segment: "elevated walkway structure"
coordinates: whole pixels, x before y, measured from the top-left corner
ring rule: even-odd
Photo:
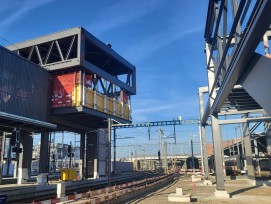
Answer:
[[[256,128],[260,122],[270,122],[270,106],[271,98],[267,88],[271,85],[269,78],[270,57],[268,45],[270,22],[271,1],[266,0],[250,1],[243,0],[239,1],[235,0],[231,1],[223,0],[219,1],[215,0],[210,0],[209,3],[205,31],[204,35],[206,43],[205,49],[208,80],[208,87],[199,89],[200,110],[201,120],[200,122],[203,148],[205,144],[205,128],[208,118],[211,117],[216,173],[216,186],[218,191],[224,191],[224,183],[223,168],[221,150],[222,150],[221,139],[220,125],[242,123],[248,170],[248,178],[255,178],[254,170],[252,166],[252,152],[250,135]],[[208,99],[204,110],[203,93],[208,93]],[[261,54],[255,53],[260,51],[260,47],[263,40],[264,53]],[[206,160],[204,158],[206,171],[208,172]],[[248,127],[253,123],[254,127]]]
[[[136,68],[119,55],[112,49],[110,44],[105,44],[93,36],[82,27],[77,27],[33,39],[6,47],[33,62],[47,69],[52,76],[52,103],[53,115],[52,119],[54,123],[58,124],[58,128],[66,130],[72,127],[81,131],[96,128],[107,127],[105,120],[109,117],[123,123],[131,122],[130,96],[136,94]]]
[[[98,168],[105,171],[110,164],[110,149],[105,153],[106,145],[110,147],[111,140],[107,138],[106,131],[99,131],[98,128],[107,128],[110,134],[109,121],[113,120],[122,123],[127,123],[131,122],[131,96],[136,94],[136,68],[113,50],[110,44],[106,44],[102,42],[81,27],[78,27],[51,34],[34,39],[8,46],[8,49],[18,54],[17,58],[24,58],[31,64],[41,69],[46,73],[46,77],[41,79],[41,84],[46,78],[46,88],[43,89],[44,95],[35,98],[35,102],[43,104],[47,102],[46,107],[48,107],[49,119],[53,124],[54,132],[59,131],[66,131],[80,133],[80,178],[85,178],[89,175],[91,171],[96,172]],[[48,157],[49,131],[50,124],[42,124],[49,126],[41,135],[40,156],[39,173],[48,173],[49,170],[48,165],[50,157]],[[102,137],[104,145],[103,153],[98,152],[98,144]],[[99,157],[103,157],[103,163],[97,165],[97,160],[102,159]],[[36,111],[30,107],[30,111]],[[107,160],[108,165],[104,164]]]

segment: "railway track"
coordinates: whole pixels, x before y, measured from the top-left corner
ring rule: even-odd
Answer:
[[[1,193],[7,195],[7,203],[28,203],[56,198],[56,191],[57,189],[56,184],[51,184],[49,185],[41,186],[37,185],[25,186],[17,187],[16,189],[12,188],[5,188],[1,190]],[[79,193],[96,190],[104,188],[108,186],[107,178],[103,179],[95,180],[87,180],[71,182],[66,182],[66,195]],[[111,182],[112,186],[140,180],[157,176],[159,174],[153,173],[143,172],[145,173],[136,173],[119,176],[115,176],[111,178]]]
[[[103,188],[105,189],[91,191],[80,194],[67,196],[61,199],[48,201],[48,203],[62,203],[85,204],[98,204],[113,203],[111,204],[125,203],[129,200],[133,199],[136,197],[144,195],[147,193],[154,191],[174,181],[178,175],[174,174],[169,174],[171,175],[166,175],[149,178],[138,181],[131,182],[124,185],[120,185],[109,188]],[[37,204],[39,203],[34,203]]]

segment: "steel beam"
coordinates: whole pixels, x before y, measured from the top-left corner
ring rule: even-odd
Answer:
[[[243,135],[245,147],[246,162],[247,166],[247,170],[248,178],[251,179],[255,180],[255,174],[253,164],[252,148],[251,143],[251,139],[249,127],[249,123],[244,123],[243,126],[243,131],[244,129]]]
[[[208,6],[207,18],[205,27],[205,31],[204,35],[205,39],[210,40],[212,36],[212,33],[214,25],[215,18],[214,15],[214,0],[210,0]]]
[[[215,161],[216,181],[216,187],[217,191],[223,191],[225,190],[224,181],[224,174],[222,164],[223,159],[221,150],[222,150],[221,140],[221,136],[220,127],[218,122],[218,118],[217,114],[213,114],[211,115],[212,133],[213,142]],[[208,81],[209,101],[211,107],[216,96],[216,91],[212,92],[211,89],[214,84],[215,78],[214,80],[215,72],[215,64],[214,64],[211,59],[210,64],[213,66],[208,67],[207,71]],[[208,60],[210,56],[210,48],[209,44],[206,43],[206,60],[209,64]]]
[[[266,122],[271,121],[271,117],[254,117],[252,118],[247,118],[235,119],[223,120],[219,120],[219,124],[221,125],[234,124],[243,123],[258,122]]]
[[[214,102],[211,108],[211,113],[218,113],[225,100],[236,83],[242,73],[246,67],[247,60],[253,55],[254,51],[258,45],[267,29],[269,28],[270,24],[269,16],[270,16],[271,5],[271,1],[261,1],[261,2],[255,12],[252,16],[250,23],[247,30],[243,34],[238,50],[236,50],[236,54],[232,60],[224,79],[222,84],[218,92]]]
[[[234,110],[220,111],[219,115],[218,113],[219,116],[230,115],[240,115],[250,113],[260,114],[264,114],[266,112],[262,109],[255,109],[253,110],[246,110],[242,111]]]
[[[234,18],[233,25],[232,25],[229,37],[229,39],[228,41],[222,52],[222,48],[221,51],[220,49],[217,56],[219,57],[218,63],[216,63],[215,73],[216,73],[212,87],[210,87],[210,95],[212,96],[215,91],[216,88],[219,81],[223,79],[220,79],[225,77],[220,75],[222,75],[222,67],[224,66],[226,57],[227,57],[227,52],[230,46],[231,42],[231,40],[236,31],[236,27],[239,22],[240,17],[242,13],[242,8],[243,8],[245,4],[245,0],[241,0],[238,10],[235,17],[234,15]],[[212,44],[210,54],[209,61],[207,65],[207,69],[209,67],[209,63],[213,56],[213,46]],[[215,34],[213,35],[219,35],[219,30],[214,30]],[[213,104],[212,102],[211,113],[212,114],[213,112]],[[215,113],[217,113],[220,111],[218,110],[217,109]],[[224,3],[220,5],[223,5],[223,6],[220,7],[224,7],[224,4]],[[219,19],[218,19],[219,21],[221,20]],[[222,84],[224,82],[223,80]],[[235,85],[234,83],[233,87]],[[224,102],[223,100],[222,104]]]
[[[108,131],[107,129],[108,133],[107,136],[108,152],[108,156],[107,160],[108,159],[107,163],[108,173],[107,171],[108,175],[107,174],[108,178],[108,185],[110,188],[111,184],[111,134],[112,122],[111,118],[108,118]]]
[[[100,118],[102,120],[104,119],[105,121],[108,116],[108,114],[92,109],[89,108],[84,106],[79,106],[75,107],[72,107],[60,109],[54,109],[53,112],[54,117],[58,117],[62,115],[69,114],[74,114],[75,117],[77,113],[80,114],[84,113],[90,116],[90,117],[92,116]],[[121,118],[111,115],[110,116],[111,118],[121,123],[126,124],[131,121]],[[55,120],[54,118],[53,120]]]
[[[211,116],[212,126],[213,144],[214,149],[215,163],[216,182],[216,189],[220,191],[220,190],[223,191],[225,190],[224,178],[223,165],[223,159],[221,149],[222,151],[221,138],[221,133],[220,129],[219,122],[217,115],[213,115]]]
[[[53,71],[57,69],[57,70],[61,69],[65,69],[69,67],[76,67],[80,65],[80,59],[78,58],[72,58],[74,59],[70,59],[63,61],[57,62],[44,65],[43,67],[50,71]],[[63,64],[65,64],[68,66],[63,67]]]
[[[82,65],[87,69],[96,74],[100,77],[101,77],[114,84],[124,89],[128,92],[133,95],[136,93],[136,89],[132,84],[132,87],[123,82],[119,80],[114,76],[108,73],[101,69],[89,62],[85,60],[83,60]]]
[[[11,50],[18,50],[27,48],[31,48],[28,58],[31,58],[35,46],[38,57],[37,55],[37,60],[39,60],[39,64],[41,65],[50,71],[65,69],[72,67],[81,67],[89,70],[103,78],[107,79],[107,80],[125,90],[131,95],[136,95],[136,68],[130,63],[118,54],[110,47],[95,37],[83,28],[82,27],[78,27],[43,36],[30,40],[12,45],[6,47]],[[85,57],[86,55],[86,43],[88,41],[97,47],[112,60],[124,69],[120,73],[111,74],[115,72],[108,73],[102,69],[104,67],[98,67],[86,61]],[[44,56],[45,58],[44,62],[42,61],[38,46],[45,43],[51,43],[47,48],[47,54]],[[53,46],[55,46],[57,50],[57,55],[61,58],[56,62],[47,64],[48,60],[49,60],[52,53]],[[63,51],[61,47],[60,39],[64,39],[68,37],[68,46],[66,56],[63,55]],[[77,50],[73,49],[77,52],[76,58],[68,59],[73,48],[75,43],[77,43]],[[129,81],[126,83],[118,79],[116,75],[127,74]]]
[[[52,129],[56,129],[57,125],[50,123],[49,123],[42,121],[37,120],[24,117],[7,113],[3,112],[0,111],[0,118],[13,121],[18,122],[22,124],[26,124],[36,126],[38,126],[42,128]]]
[[[12,51],[24,48],[33,46],[44,43],[56,40],[57,39],[64,38],[76,35],[80,35],[81,31],[81,27],[75,27],[77,28],[72,28],[62,31],[61,31],[47,35],[46,35],[36,38],[22,42],[10,45],[5,48],[7,48]]]
[[[74,123],[70,121],[64,119],[60,117],[53,116],[52,119],[53,122],[57,124],[62,125],[69,129],[73,129],[72,130],[79,133],[83,131],[93,131],[94,129],[90,127],[79,124]]]
[[[166,126],[173,125],[171,126],[178,125],[189,125],[187,124],[195,125],[199,124],[199,121],[197,120],[174,120],[170,121],[163,121],[149,122],[134,124],[122,124],[112,125],[112,127],[117,128],[127,128],[144,127],[153,127],[162,126]]]
[[[119,61],[121,63],[132,71],[135,71],[135,67],[130,63],[119,55],[112,49],[104,43],[85,30],[86,29],[81,28],[82,30],[82,35],[83,35],[88,39],[95,43],[97,45],[105,52],[109,54]]]
[[[209,178],[209,172],[208,161],[207,148],[206,137],[206,133],[205,126],[204,126],[201,124],[199,124],[200,132],[201,149],[202,157],[202,161],[204,169],[205,177],[206,180],[210,179]],[[203,96],[203,92],[202,89],[199,89],[199,101],[200,117],[200,121],[203,116],[204,112]]]

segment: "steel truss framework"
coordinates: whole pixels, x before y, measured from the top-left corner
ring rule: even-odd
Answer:
[[[214,0],[209,1],[208,11],[204,36],[206,41],[206,46],[205,48],[208,80],[208,87],[203,87],[199,88],[200,117],[200,123],[204,161],[204,166],[206,178],[208,180],[208,165],[206,149],[206,143],[205,128],[208,118],[211,118],[216,173],[216,186],[218,191],[224,191],[224,180],[221,150],[221,140],[220,125],[227,124],[243,123],[244,135],[249,135],[244,139],[247,158],[251,157],[251,148],[250,133],[262,122],[269,122],[271,118],[265,116],[265,110],[263,110],[262,101],[257,98],[251,96],[255,95],[251,89],[244,88],[244,82],[253,68],[251,59],[255,58],[255,50],[263,39],[265,47],[265,54],[269,54],[268,43],[269,28],[271,21],[269,17],[271,9],[271,1],[265,0],[252,1],[240,0],[231,0],[233,1],[223,0],[220,1]],[[220,120],[220,115],[242,115],[241,119]],[[249,178],[254,178],[254,171],[252,167],[252,162],[248,161],[248,174]],[[207,105],[204,110],[203,93],[209,93]],[[262,117],[258,118],[250,118],[249,113],[262,113]],[[256,122],[256,124],[249,130],[249,123]]]
[[[123,90],[127,91],[128,95],[134,95],[136,92],[136,72],[135,67],[115,52],[109,44],[105,44],[92,35],[83,28],[77,27],[45,36],[8,46],[7,48],[18,53],[18,54],[39,65],[47,69],[52,73],[62,72],[68,68],[79,67],[87,72],[91,73],[96,77],[93,81],[94,88],[97,88],[98,84],[99,83],[104,93],[113,92],[113,84],[119,87]]]
[[[87,74],[92,76],[91,86],[94,91],[98,91],[104,95],[114,98],[120,97],[123,91],[129,100],[130,96],[136,94],[136,68],[131,64],[119,55],[112,49],[110,44],[106,44],[102,42],[81,27],[77,27],[23,42],[8,46],[7,48],[15,52],[21,56],[45,68],[53,75],[79,71],[80,76],[84,76]],[[77,132],[81,130],[89,131],[93,128],[102,127],[106,127],[106,122],[103,122],[108,118],[108,114],[103,113],[81,106],[75,108],[75,107],[63,109],[55,109],[53,112],[53,121],[56,122],[61,130],[70,127],[69,131],[75,131]],[[112,116],[112,118],[118,120],[123,123],[127,123],[127,120]]]

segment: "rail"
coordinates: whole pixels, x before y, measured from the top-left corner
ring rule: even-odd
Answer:
[[[33,202],[33,201],[37,202],[46,200],[51,199],[55,199],[56,193],[56,184],[52,184],[48,185],[44,185],[40,186],[35,185],[29,186],[19,186],[21,187],[16,186],[16,189],[9,187],[5,189],[1,189],[1,194],[7,194],[7,203],[22,203]],[[103,189],[108,185],[107,181],[108,180],[105,179],[96,181],[91,180],[87,180],[72,182],[66,182],[66,195],[74,195],[74,192],[81,193]],[[141,174],[135,173],[137,174],[132,174],[114,177],[113,176],[111,180],[112,186],[120,185],[120,188],[127,187],[127,183],[135,182],[143,179],[160,176],[159,174],[155,173],[139,173]]]

